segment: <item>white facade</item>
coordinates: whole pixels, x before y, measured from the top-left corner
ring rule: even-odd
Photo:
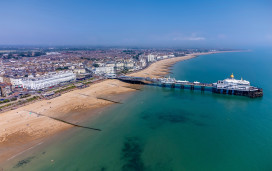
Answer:
[[[82,74],[86,73],[86,72],[85,68],[77,68],[79,69],[74,69],[73,72],[77,74]]]
[[[223,79],[223,84],[227,84],[231,85],[229,84],[234,85],[250,85],[250,82],[245,80],[240,79],[242,80],[230,79],[225,79],[224,81]]]
[[[115,67],[115,63],[108,63],[104,65],[106,66],[104,67]]]
[[[126,68],[130,69],[134,67],[134,63],[132,62],[126,62],[125,65]]]
[[[146,59],[142,58],[140,60],[141,67],[146,67],[147,64]]]
[[[26,78],[22,80],[22,85],[24,88],[37,90],[41,89],[46,88],[57,85],[58,84],[64,82],[72,81],[76,79],[76,74],[70,71],[63,71],[65,72],[52,73],[38,77],[32,78]]]
[[[161,57],[164,59],[167,59],[168,57],[169,56],[165,55]]]
[[[154,62],[155,60],[155,55],[149,54],[147,57],[147,61],[150,62]]]
[[[117,62],[115,65],[116,70],[118,70],[119,71],[124,69],[124,63],[122,62]]]
[[[58,52],[46,52],[46,55],[57,55],[61,53]]]
[[[234,79],[234,77],[232,74],[231,78],[228,78],[224,80],[220,80],[216,83],[213,83],[213,87],[217,88],[218,89],[235,90],[245,90],[247,91],[253,87],[251,85],[250,87],[250,82],[242,79],[240,80],[238,80]]]
[[[114,67],[98,67],[94,69],[94,73],[98,75],[109,74],[115,74],[115,72]]]
[[[17,86],[22,85],[22,78],[10,78],[10,82],[13,86]]]

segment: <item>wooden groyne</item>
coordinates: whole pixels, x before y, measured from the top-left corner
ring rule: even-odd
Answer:
[[[90,96],[90,95],[83,94],[81,93],[77,93],[83,96],[91,97]]]
[[[137,88],[136,88],[128,86],[121,86],[123,87],[136,90],[141,91],[143,89]]]
[[[107,101],[118,104],[123,104],[120,102],[108,99],[101,97],[97,97],[95,98]]]
[[[65,123],[76,127],[87,129],[98,131],[101,131],[101,129],[94,128],[80,125],[69,122],[61,119],[50,116],[49,116],[35,112],[31,111],[26,111],[29,112],[31,114],[32,113],[37,115],[38,116],[43,116],[51,119]]]

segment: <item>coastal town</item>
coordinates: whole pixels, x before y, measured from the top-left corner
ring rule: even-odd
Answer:
[[[0,154],[0,163],[11,159],[19,153],[33,146],[33,144],[38,143],[51,136],[73,127],[82,125],[75,124],[94,116],[99,115],[99,111],[113,104],[121,104],[125,97],[130,94],[141,89],[141,86],[129,84],[113,78],[119,78],[123,76],[144,77],[162,77],[169,73],[169,67],[180,61],[188,60],[196,57],[202,55],[224,52],[224,50],[205,49],[165,50],[144,49],[140,50],[128,49],[86,50],[63,50],[49,49],[53,52],[40,53],[39,56],[28,56],[20,57],[16,54],[23,53],[7,49],[1,49],[1,97],[0,108],[1,118],[0,123],[1,127],[0,136]],[[83,56],[78,54],[90,54],[96,57],[88,56]],[[28,49],[25,55],[32,55]],[[99,127],[92,130],[100,130]],[[107,54],[112,54],[109,58]]]
[[[63,93],[76,89],[86,87],[94,83],[102,80],[115,78],[118,76],[139,71],[144,69],[154,62],[166,59],[184,56],[188,54],[206,52],[213,52],[217,50],[211,49],[132,49],[108,48],[95,49],[77,48],[35,48],[31,49],[19,48],[14,50],[6,49],[0,50],[0,111],[11,110],[21,105],[23,105],[39,99],[49,99],[59,96]]]
[[[0,110],[1,118],[0,123],[1,127],[0,136],[0,165],[15,158],[28,149],[37,148],[45,141],[49,140],[53,136],[58,136],[63,132],[75,127],[99,132],[104,131],[104,127],[87,125],[83,123],[93,117],[98,117],[103,110],[112,105],[122,105],[125,99],[143,88],[142,85],[134,84],[134,82],[150,82],[154,85],[159,85],[163,87],[169,86],[173,88],[185,89],[188,88],[192,90],[201,87],[201,92],[212,87],[215,93],[221,93],[218,90],[222,88],[222,94],[227,94],[240,95],[233,88],[247,87],[252,88],[249,82],[241,80],[237,86],[232,83],[236,82],[234,76],[229,80],[226,79],[214,85],[178,80],[169,77],[165,77],[170,71],[170,67],[176,63],[182,61],[189,60],[198,56],[217,53],[234,52],[229,49],[185,49],[181,50],[169,49],[105,49],[89,50],[69,49],[71,50],[50,49],[49,52],[38,52],[33,50],[32,54],[28,50],[23,53],[21,51],[1,50],[1,72],[0,81],[1,93]],[[20,160],[16,165],[20,166],[25,160]],[[261,94],[252,94],[257,97],[262,96],[262,92],[257,92]],[[229,89],[224,91],[224,85]],[[247,85],[240,85],[241,82]],[[217,86],[216,90],[213,86]]]
[[[118,1],[70,0],[66,1],[34,0],[1,0],[0,4],[1,8],[0,47],[0,171],[186,171],[272,171],[272,133],[272,91],[271,86],[272,64],[272,0],[231,0],[227,1],[201,0],[190,1],[182,0],[165,1],[151,0]]]

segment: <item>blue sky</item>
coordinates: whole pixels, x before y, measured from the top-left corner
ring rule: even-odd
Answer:
[[[0,45],[5,45],[9,44],[18,45],[94,45],[117,46],[140,46],[185,47],[226,47],[231,48],[235,47],[272,46],[272,0],[179,0],[87,0],[0,0],[0,17],[1,21],[0,32]]]

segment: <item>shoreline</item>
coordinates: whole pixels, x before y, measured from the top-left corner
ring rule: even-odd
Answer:
[[[37,116],[34,112],[43,114],[47,116],[61,118],[74,123],[82,121],[84,117],[79,113],[93,110],[97,110],[110,105],[114,103],[100,98],[110,99],[117,95],[121,95],[130,92],[136,91],[130,84],[115,80],[106,80],[92,85],[84,89],[78,89],[67,93],[53,99],[39,101],[19,108],[15,110],[8,111],[0,114],[1,119],[0,122],[0,163],[3,163],[20,155],[26,151],[35,147],[45,138],[50,138],[51,136],[73,127],[73,126],[54,120],[44,116]],[[158,61],[153,63],[143,70],[128,74],[129,76],[154,77],[160,77],[169,73],[169,68],[178,62],[194,58],[200,55],[204,55],[218,53],[224,53],[225,51],[217,51],[219,52],[198,53],[190,54],[180,57],[171,58]],[[98,115],[96,112],[92,112],[86,116],[90,119]],[[229,52],[235,52],[233,51],[226,51]],[[28,111],[34,111],[32,113]]]

